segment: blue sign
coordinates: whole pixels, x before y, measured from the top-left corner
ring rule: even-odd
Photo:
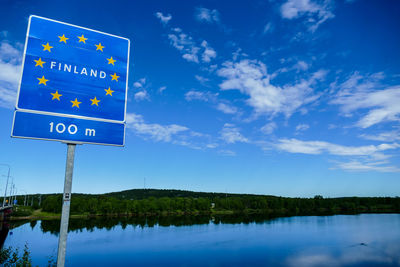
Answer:
[[[109,122],[101,121],[80,119],[76,118],[41,114],[16,111],[14,118],[14,124],[13,133],[14,137],[26,138],[28,136],[30,138],[61,141],[74,141],[78,143],[106,144],[123,145],[124,143],[124,133],[125,129],[124,124],[118,124]]]
[[[90,143],[117,145],[123,145],[127,97],[127,89],[130,43],[128,39],[69,24],[35,16],[30,16],[24,54],[22,76],[18,93],[12,136],[17,137]],[[61,133],[54,129],[49,131],[49,123],[54,123],[54,127],[61,122],[67,130],[70,125],[77,127],[76,133],[72,134],[66,130]],[[85,135],[85,129],[93,129],[97,135]]]

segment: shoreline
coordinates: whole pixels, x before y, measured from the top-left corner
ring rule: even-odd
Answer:
[[[346,213],[342,212],[334,213],[325,212],[305,214],[294,214],[283,212],[274,212],[262,210],[252,210],[244,212],[229,210],[219,210],[221,211],[199,212],[159,212],[137,213],[127,213],[121,214],[117,213],[113,214],[71,214],[69,218],[72,219],[80,219],[103,218],[113,218],[136,217],[153,217],[186,216],[184,217],[193,216],[193,217],[200,216],[251,216],[260,215],[273,218],[300,216],[322,216],[345,215],[374,214],[400,214],[400,212],[391,210],[378,210],[370,211],[350,212]],[[61,218],[61,214],[50,214],[48,213],[44,214],[37,212],[38,213],[27,216],[11,216],[7,219],[10,221],[16,221],[27,220],[31,221],[42,220],[58,220]]]

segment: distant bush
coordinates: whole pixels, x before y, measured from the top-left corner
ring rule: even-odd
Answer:
[[[33,211],[33,208],[29,207],[17,206],[19,207],[14,208],[12,215],[13,216],[19,217],[28,216],[32,215]]]

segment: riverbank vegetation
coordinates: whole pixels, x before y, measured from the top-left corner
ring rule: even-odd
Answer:
[[[400,197],[359,197],[325,198],[318,196],[311,198],[292,198],[271,196],[236,194],[208,193],[174,190],[165,190],[147,189],[145,190],[131,190],[99,195],[73,194],[71,200],[71,216],[79,217],[86,216],[112,216],[127,215],[138,216],[142,215],[217,214],[230,214],[234,213],[253,214],[269,214],[275,216],[314,215],[368,213],[400,213]],[[62,194],[49,194],[28,196],[28,202],[24,196],[17,197],[18,203],[28,203],[28,206],[18,207],[12,216],[14,217],[27,218],[32,217],[37,218],[58,217],[61,212],[62,202]]]

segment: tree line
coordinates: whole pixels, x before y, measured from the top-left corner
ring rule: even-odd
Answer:
[[[281,215],[309,215],[351,213],[372,213],[393,212],[400,213],[400,197],[359,197],[325,198],[321,196],[316,196],[313,198],[293,198],[269,196],[252,195],[216,194],[211,193],[202,197],[185,196],[167,197],[166,196],[158,197],[152,196],[140,199],[128,199],[124,197],[109,196],[108,194],[98,195],[73,194],[71,198],[71,214],[106,215],[130,215],[153,214],[190,214],[197,213],[206,214],[230,211],[236,213],[261,213]],[[42,211],[54,213],[61,213],[62,203],[62,194],[49,194],[34,198],[31,203],[34,209],[42,209]],[[23,203],[23,196],[18,196],[18,203]]]

